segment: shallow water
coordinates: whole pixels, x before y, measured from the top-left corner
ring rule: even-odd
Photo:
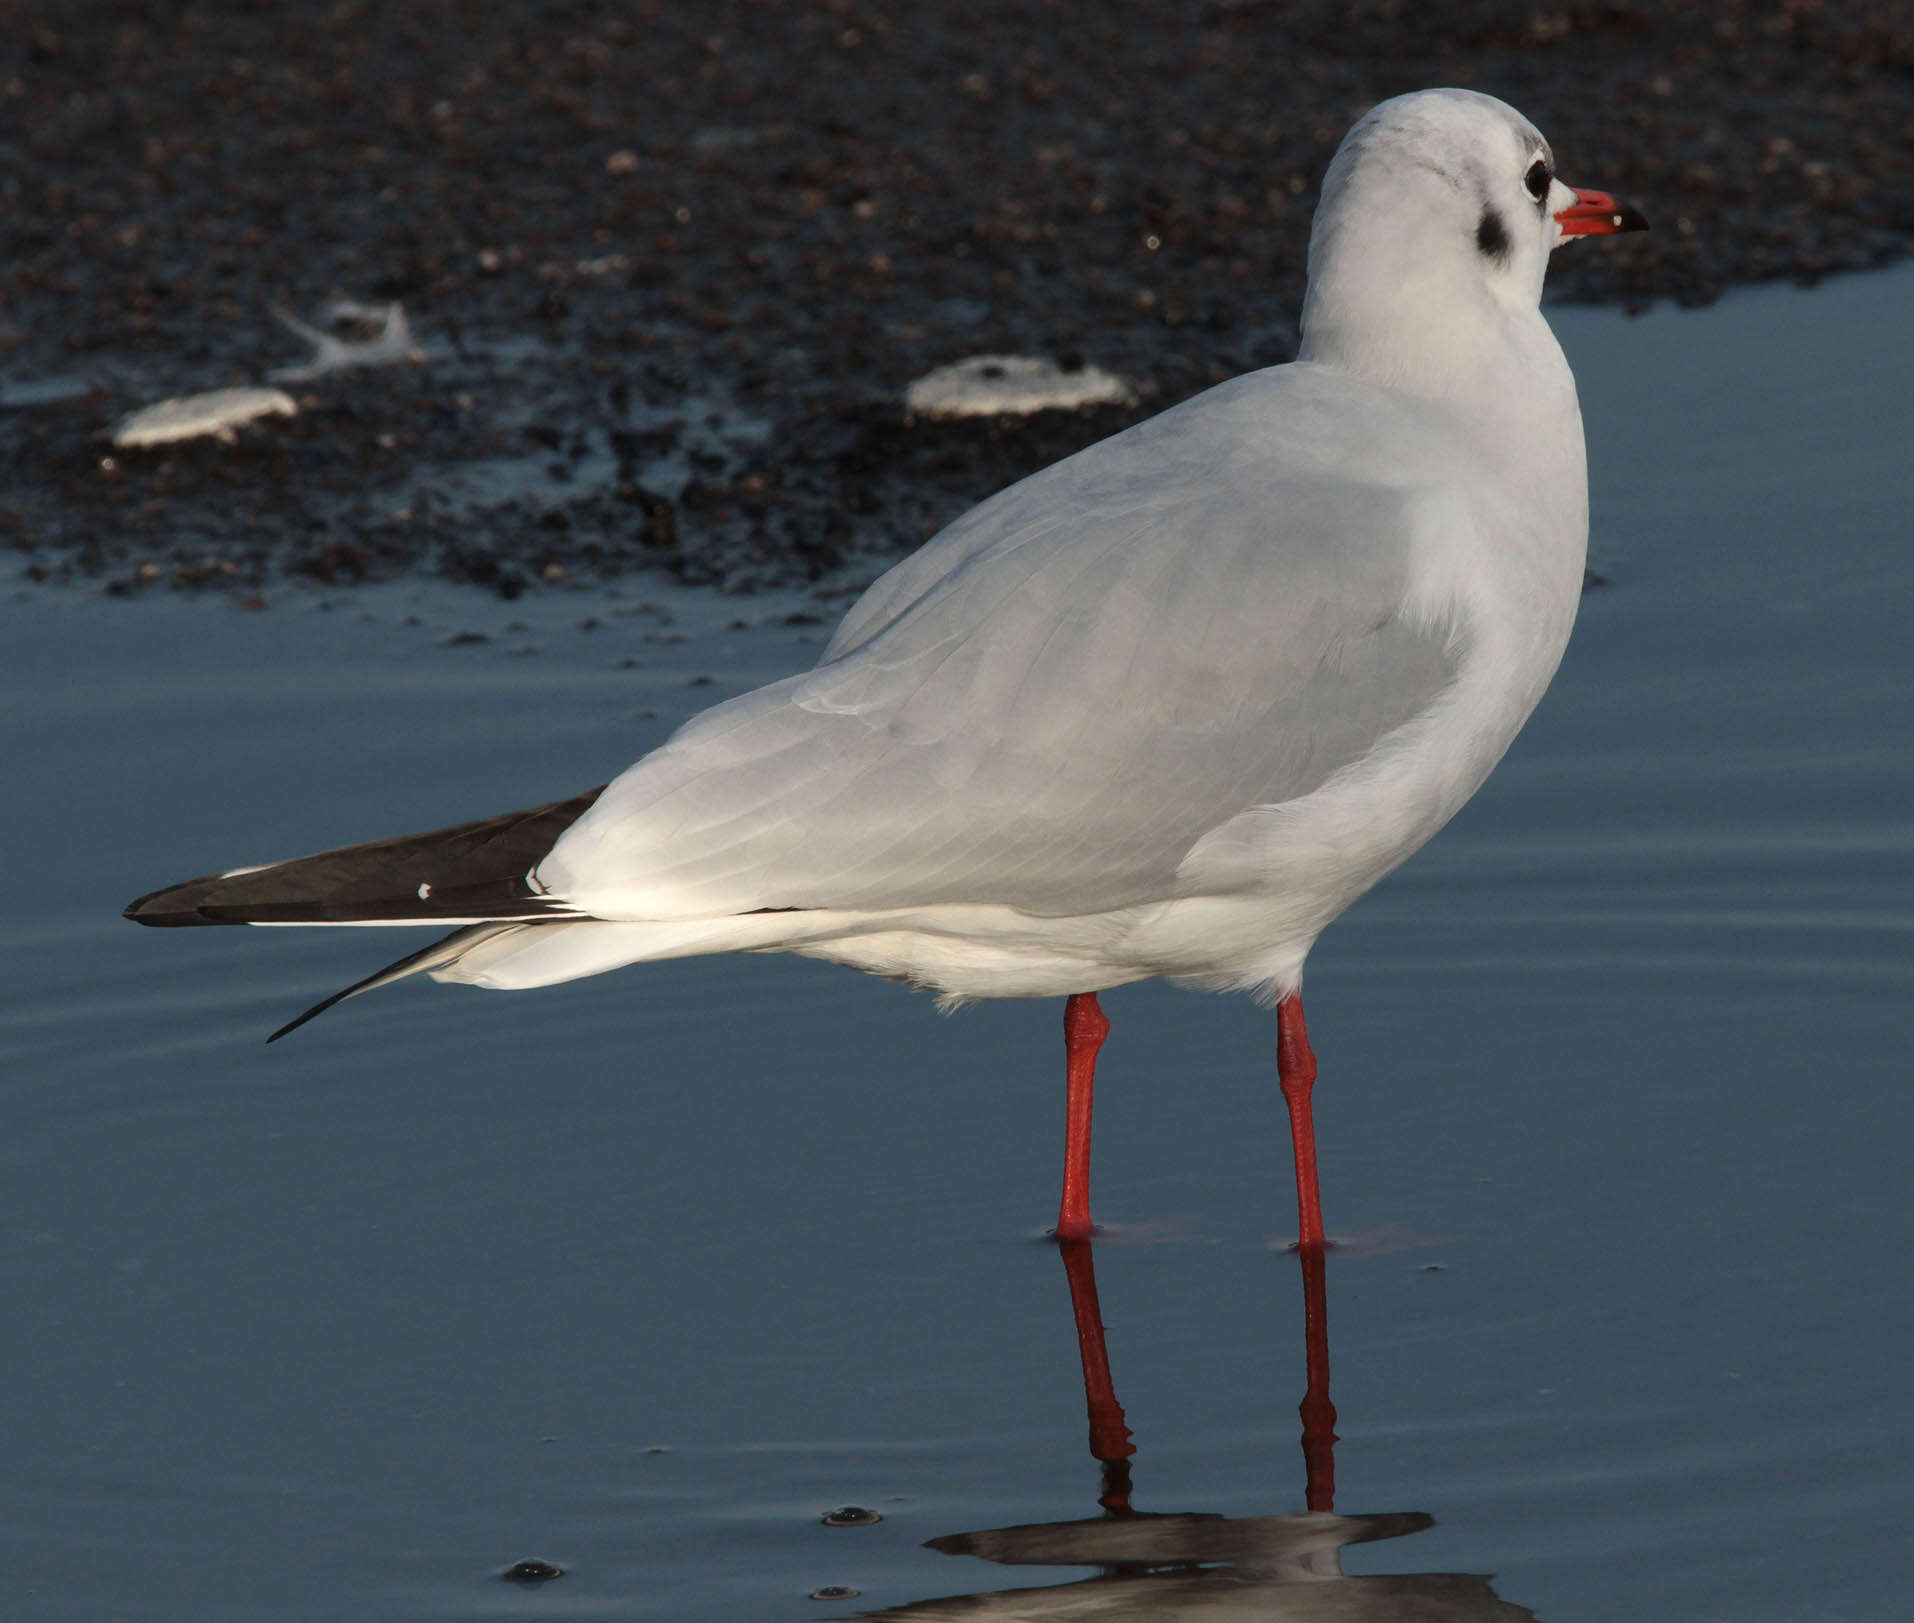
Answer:
[[[943,1021],[921,996],[797,959],[688,960],[514,998],[413,983],[346,1006],[269,1051],[259,1039],[308,1001],[421,939],[407,932],[137,932],[116,917],[130,896],[188,874],[530,804],[599,782],[701,705],[813,658],[824,631],[779,624],[794,604],[630,589],[505,606],[447,592],[278,597],[271,609],[27,594],[1,605],[12,680],[3,726],[13,808],[0,1048],[7,1353],[0,1367],[0,1538],[18,1615],[51,1622],[379,1618],[704,1619],[895,1616],[1401,1616],[1413,1593],[1439,1617],[1544,1617],[1902,1618],[1914,1567],[1900,1523],[1914,1487],[1908,1055],[1914,1051],[1914,675],[1905,374],[1898,352],[1914,274],[1736,296],[1704,314],[1557,312],[1590,422],[1598,589],[1551,695],[1496,777],[1451,829],[1323,939],[1309,978],[1328,1219],[1352,1243],[1328,1268],[1340,1513],[1433,1516],[1340,1552],[1344,1571],[1419,1580],[1322,1582],[1337,1557],[1146,1577],[926,1550],[929,1538],[1098,1515],[1068,1291],[1056,1250],[1033,1238],[1052,1213],[1061,1093],[1056,1005],[990,1004]],[[1248,1003],[1144,986],[1111,993],[1097,1135],[1098,1279],[1138,1509],[1269,1519],[1302,1510],[1302,1326],[1271,1018]],[[529,1555],[568,1569],[534,1590],[494,1576]],[[873,1526],[823,1527],[820,1512],[850,1502],[882,1512]],[[993,1608],[915,1603],[1017,1589]]]

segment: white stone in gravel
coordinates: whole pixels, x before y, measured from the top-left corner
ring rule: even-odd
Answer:
[[[1088,364],[1068,370],[1049,358],[1011,355],[978,355],[938,368],[912,383],[906,392],[905,405],[912,414],[933,417],[1023,415],[1050,409],[1069,409],[1096,404],[1128,404],[1135,396],[1124,380]]]
[[[139,409],[122,418],[112,432],[112,444],[123,449],[150,446],[211,435],[230,441],[236,427],[268,415],[296,415],[298,405],[282,390],[257,387],[235,387],[167,399]]]

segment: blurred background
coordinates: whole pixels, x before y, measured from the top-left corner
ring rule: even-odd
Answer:
[[[9,438],[5,532],[36,575],[120,584],[264,584],[287,573],[334,583],[426,572],[503,588],[652,568],[736,588],[817,578],[847,561],[905,551],[998,485],[1214,381],[1292,355],[1308,224],[1323,167],[1347,126],[1379,98],[1438,83],[1479,88],[1525,109],[1551,139],[1564,177],[1636,201],[1658,230],[1560,260],[1555,298],[1705,304],[1728,286],[1880,265],[1904,255],[1914,232],[1914,5],[1807,0],[1398,3],[882,3],[211,3],[168,8],[68,0],[8,6],[0,52],[0,356],[43,406]],[[302,357],[270,308],[307,315],[338,298],[402,302],[434,368],[334,379],[254,455],[257,477],[160,456],[101,474],[89,435],[147,399],[236,384]],[[901,424],[901,391],[933,366],[995,352],[1103,367],[1133,384],[1133,404],[1007,423]]]

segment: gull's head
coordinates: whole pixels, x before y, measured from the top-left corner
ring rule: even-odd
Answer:
[[[1602,193],[1578,191],[1556,177],[1553,153],[1540,132],[1516,110],[1491,96],[1460,89],[1433,89],[1393,98],[1374,107],[1348,132],[1328,168],[1312,233],[1303,328],[1305,357],[1362,363],[1361,370],[1387,369],[1392,349],[1407,372],[1419,371],[1417,349],[1461,350],[1480,345],[1500,325],[1538,322],[1542,280],[1550,253],[1570,236],[1647,229],[1641,216]]]

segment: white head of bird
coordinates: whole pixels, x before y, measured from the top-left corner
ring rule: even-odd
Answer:
[[[1554,380],[1572,407],[1573,385],[1561,353],[1538,309],[1549,254],[1572,234],[1562,219],[1584,196],[1557,179],[1550,145],[1522,114],[1493,97],[1462,89],[1433,89],[1384,100],[1351,128],[1328,167],[1309,245],[1309,286],[1303,312],[1300,360],[1319,362],[1397,388],[1488,403],[1501,396],[1497,377],[1519,378],[1530,400],[1543,380]]]

